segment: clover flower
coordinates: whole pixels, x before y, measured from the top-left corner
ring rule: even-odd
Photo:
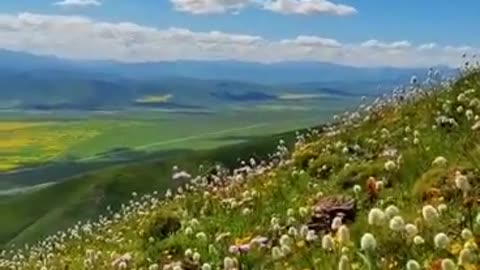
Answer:
[[[414,237],[413,241],[415,245],[422,245],[426,242],[425,241],[421,236],[418,235]]]
[[[455,183],[456,187],[466,194],[471,188],[470,184],[468,180],[467,176],[463,175],[461,172],[457,171],[455,175]]]
[[[354,185],[353,190],[354,194],[358,196],[362,190],[361,186],[359,185]]]
[[[446,166],[448,161],[447,160],[446,158],[442,156],[439,156],[437,157],[433,160],[432,165],[436,167],[442,167]]]
[[[212,268],[210,264],[206,263],[204,263],[201,268],[201,270],[212,270]]]
[[[279,247],[276,246],[272,248],[272,256],[274,260],[276,260],[280,259],[284,257],[284,253],[282,251]]]
[[[408,236],[411,238],[415,237],[418,233],[418,229],[416,225],[412,224],[409,224],[405,225],[405,230]]]
[[[384,169],[389,172],[390,172],[394,171],[397,167],[396,163],[394,161],[390,160],[388,161],[384,164]]]
[[[466,228],[462,230],[461,235],[464,240],[469,240],[474,238],[472,231],[469,229]]]
[[[318,237],[315,232],[314,230],[308,230],[308,234],[307,232],[306,238],[305,236],[307,242],[311,242],[315,241]]]
[[[464,247],[460,253],[458,259],[458,264],[464,266],[466,266],[472,263],[473,263],[475,255],[474,254],[471,249],[465,249]]]

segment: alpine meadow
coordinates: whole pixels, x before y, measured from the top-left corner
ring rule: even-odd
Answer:
[[[473,26],[479,24],[480,2],[397,1],[373,2],[354,0],[22,0],[5,0],[0,3],[0,270],[330,270],[480,270],[480,41]]]

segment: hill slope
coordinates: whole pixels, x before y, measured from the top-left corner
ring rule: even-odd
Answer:
[[[266,164],[254,160],[241,165],[233,175],[220,168],[204,171],[164,201],[156,192],[146,195],[132,194],[133,198],[117,212],[93,222],[81,223],[65,232],[59,232],[36,245],[22,250],[5,251],[0,262],[0,269],[113,269],[273,269],[456,269],[478,269],[480,236],[480,115],[480,71],[468,69],[458,80],[430,89],[422,89],[413,86],[385,100],[379,100],[355,113],[346,114],[328,127],[299,136],[295,148],[290,154],[282,141],[274,157]],[[188,178],[187,174],[177,172],[176,178]]]

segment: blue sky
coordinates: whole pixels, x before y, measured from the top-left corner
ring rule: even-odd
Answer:
[[[288,60],[312,60],[336,62],[357,65],[365,65],[371,62],[377,65],[386,65],[393,59],[393,65],[416,65],[443,64],[453,64],[454,53],[459,54],[461,50],[475,52],[480,46],[480,38],[475,29],[480,23],[480,1],[464,0],[460,5],[457,1],[428,0],[233,0],[62,0],[2,0],[0,6],[1,22],[18,19],[19,14],[28,14],[38,19],[60,24],[70,17],[82,17],[89,21],[91,27],[96,27],[97,23],[107,22],[118,28],[121,22],[129,22],[145,29],[154,29],[161,32],[163,45],[178,44],[178,39],[165,41],[163,32],[173,28],[187,30],[193,35],[215,31],[223,33],[226,38],[240,36],[262,38],[262,47],[249,48],[241,47],[237,56],[235,47],[230,43],[227,47],[209,39],[209,48],[204,42],[195,48],[183,47],[189,59],[218,59],[228,58],[251,61],[259,57],[242,50],[266,49],[274,46],[278,53],[259,60],[266,62]],[[24,45],[0,44],[3,48],[23,50],[38,53],[57,54],[62,57],[77,58],[104,58],[129,61],[168,60],[182,59],[182,53],[171,49],[169,56],[165,51],[155,54],[151,43],[141,44],[153,52],[133,60],[132,55],[138,53],[140,43],[136,45],[136,52],[130,51],[126,55],[125,37],[121,38],[123,47],[115,54],[94,53],[95,57],[89,57],[79,49],[70,51],[43,43],[35,49]],[[49,39],[53,43],[62,38],[56,27],[51,26],[55,32],[36,33],[38,39]],[[425,44],[435,44],[435,50],[429,50],[428,60],[424,49],[421,56],[416,49]],[[19,38],[25,44],[26,34],[18,34],[25,29],[16,29],[18,35],[13,35],[11,30],[5,38]],[[324,39],[336,41],[341,48],[333,49],[330,45],[325,48]],[[373,62],[360,53],[369,53],[368,49],[376,49]],[[223,46],[224,54],[208,52],[213,47]],[[413,58],[421,58],[407,63],[402,59],[407,52]],[[193,54],[190,50],[206,50],[203,54]],[[394,46],[400,42],[408,42],[408,46]],[[74,36],[60,42],[72,42]],[[129,37],[129,45],[138,41]],[[50,20],[61,15],[62,20]],[[0,23],[0,35],[4,31]],[[281,43],[286,40],[298,42]],[[368,44],[376,46],[361,46]]]

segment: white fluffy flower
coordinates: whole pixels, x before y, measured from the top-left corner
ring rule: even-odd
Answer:
[[[414,237],[413,241],[415,245],[422,245],[426,242],[425,241],[421,236],[418,235]]]
[[[474,237],[472,231],[469,229],[466,228],[462,230],[461,235],[464,240],[469,240],[473,238]]]
[[[385,214],[387,219],[390,219],[398,215],[399,213],[399,209],[394,205],[389,205],[385,210]]]
[[[339,243],[345,245],[350,241],[350,233],[348,227],[344,225],[343,225],[338,229],[337,234]]]
[[[446,166],[448,161],[447,160],[446,158],[442,156],[437,156],[439,157],[436,157],[432,163],[433,166],[438,167],[442,167]]]
[[[450,242],[450,241],[449,237],[446,234],[442,233],[437,233],[439,234],[435,235],[434,240],[435,247],[438,249],[447,249]]]
[[[405,223],[402,217],[400,216],[396,216],[392,218],[389,223],[389,228],[394,231],[399,232],[405,229]]]
[[[350,262],[347,256],[346,255],[342,255],[342,256],[339,262],[338,269],[339,270],[350,270],[351,266],[350,268]]]
[[[450,259],[443,259],[441,263],[442,270],[456,270],[456,266],[454,262]]]
[[[201,268],[201,270],[211,270],[212,268],[210,264],[206,263],[204,263]]]
[[[377,244],[375,237],[370,233],[365,233],[362,237],[360,243],[362,251],[363,250],[373,250],[376,248]]]
[[[436,208],[430,205],[427,205],[422,208],[422,215],[425,221],[431,224],[437,221],[439,217],[439,216],[438,212]]]
[[[353,190],[354,194],[358,195],[358,193],[359,195],[362,189],[360,185],[355,185],[353,188]]]
[[[462,249],[462,250],[459,255],[458,260],[458,264],[464,266],[465,266],[472,263],[474,260],[474,256],[475,256],[472,251],[473,250],[467,249]]]
[[[408,224],[405,226],[405,230],[408,236],[411,238],[415,237],[418,233],[418,229],[416,225],[412,224]]]
[[[334,241],[331,235],[329,234],[327,234],[323,236],[322,241],[322,248],[329,251],[334,249]]]
[[[407,263],[406,268],[408,270],[421,270],[420,265],[417,261],[413,260],[409,260]]]
[[[390,160],[388,161],[384,164],[384,166],[385,170],[389,172],[391,172],[395,170],[397,166],[395,162]]]
[[[371,225],[378,226],[382,226],[385,222],[385,214],[381,209],[377,208],[372,208],[374,209],[371,209],[368,215],[368,223]]]
[[[455,177],[455,184],[457,188],[464,192],[468,192],[469,191],[471,187],[467,176],[463,175],[461,172],[457,171]]]
[[[235,269],[235,262],[232,258],[228,257],[225,257],[224,260],[224,269],[227,270],[231,270]]]
[[[280,248],[276,246],[272,248],[272,256],[274,260],[277,260],[283,257],[284,255],[284,254]]]
[[[331,229],[333,230],[337,230],[342,224],[342,218],[337,216],[337,217],[334,218],[331,225]]]
[[[315,241],[318,237],[315,233],[315,231],[313,230],[308,230],[306,237],[306,241],[311,242]]]

